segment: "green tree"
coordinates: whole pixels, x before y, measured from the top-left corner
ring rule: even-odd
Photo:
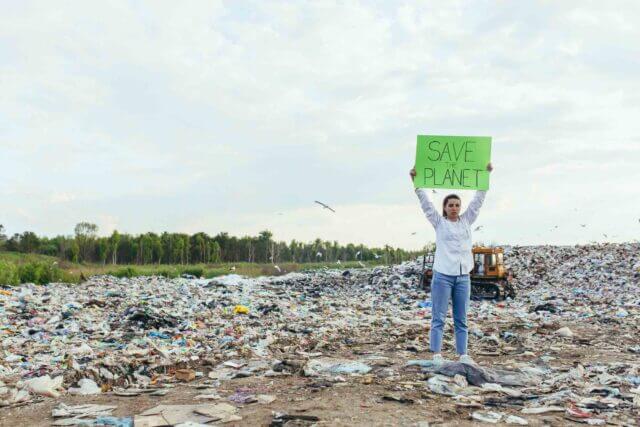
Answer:
[[[40,245],[40,240],[34,232],[26,231],[20,237],[19,251],[25,253],[34,253],[38,252]]]
[[[256,244],[256,258],[255,258],[257,262],[273,262],[273,257],[271,245],[271,239],[273,235],[269,230],[265,230],[260,232]]]
[[[158,235],[154,233],[150,233],[151,244],[152,248],[152,258],[153,262],[159,264],[162,262],[164,251],[161,239]]]
[[[213,241],[211,242],[210,243],[210,247],[211,257],[210,262],[214,263],[218,263],[221,262],[221,249],[219,244],[217,241]]]
[[[5,229],[3,225],[1,223],[0,225],[0,250],[4,250],[5,244],[6,246],[7,237],[5,233]]]
[[[168,264],[173,264],[175,263],[173,251],[174,239],[173,235],[165,232],[160,236],[160,240],[162,245],[162,262]]]
[[[148,264],[152,263],[153,259],[153,240],[149,233],[139,236],[138,241],[138,248],[139,246],[138,255],[138,264]]]
[[[228,248],[229,240],[229,235],[225,232],[221,232],[212,239],[219,244],[220,250],[220,260],[223,262],[229,262],[228,254],[229,246]]]
[[[79,256],[80,261],[90,261],[90,255],[93,251],[94,241],[97,235],[98,227],[94,224],[86,222],[81,222],[76,225],[74,230],[77,243],[80,251]]]
[[[109,238],[103,237],[97,239],[95,247],[96,251],[96,257],[98,261],[104,265],[105,264],[109,254],[110,243],[109,242]]]
[[[65,258],[75,263],[79,262],[79,258],[80,250],[79,246],[76,240],[72,240],[70,244],[67,248],[65,254]]]
[[[207,243],[209,238],[205,233],[200,232],[193,235],[191,239],[191,262],[195,263],[199,262],[204,263],[208,262],[208,247]]]
[[[184,264],[185,260],[184,255],[184,245],[185,247],[184,240],[181,238],[177,238],[173,247],[173,259],[175,263],[179,262],[180,264]]]
[[[40,240],[40,244],[39,248],[38,253],[55,257],[62,257],[58,250],[58,242],[56,238],[52,238],[42,237]]]
[[[116,263],[117,265],[118,254],[118,250],[121,238],[120,233],[116,230],[114,230],[111,235],[108,242],[109,244],[109,249],[111,256],[111,263],[115,265]]]
[[[185,263],[188,264],[191,262],[190,251],[191,247],[190,240],[189,236],[185,234],[186,235],[182,235],[182,237],[184,241],[184,245]]]

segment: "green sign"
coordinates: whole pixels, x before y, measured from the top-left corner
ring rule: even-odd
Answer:
[[[459,136],[418,135],[415,167],[416,173],[414,181],[415,187],[430,188],[489,190],[489,174],[487,167],[491,157],[491,137]]]

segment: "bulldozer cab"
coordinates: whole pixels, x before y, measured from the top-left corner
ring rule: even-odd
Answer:
[[[504,278],[506,273],[504,265],[504,250],[501,248],[475,247],[473,248],[474,268],[472,273],[474,276],[492,278]]]

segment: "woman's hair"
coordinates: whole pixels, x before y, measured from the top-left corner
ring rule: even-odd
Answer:
[[[447,217],[445,209],[445,207],[450,199],[456,199],[460,201],[461,203],[461,201],[460,197],[456,194],[450,194],[446,196],[443,201],[443,208],[442,213],[443,217]]]

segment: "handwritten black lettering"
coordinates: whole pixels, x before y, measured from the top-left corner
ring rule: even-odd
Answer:
[[[440,142],[436,140],[432,140],[431,142],[430,140],[428,147],[430,151],[434,151],[436,152],[438,156],[436,158],[432,158],[429,156],[427,156],[429,160],[434,161],[439,161],[440,159],[440,154],[437,149],[432,148],[432,145],[435,144],[439,145],[440,143]]]

